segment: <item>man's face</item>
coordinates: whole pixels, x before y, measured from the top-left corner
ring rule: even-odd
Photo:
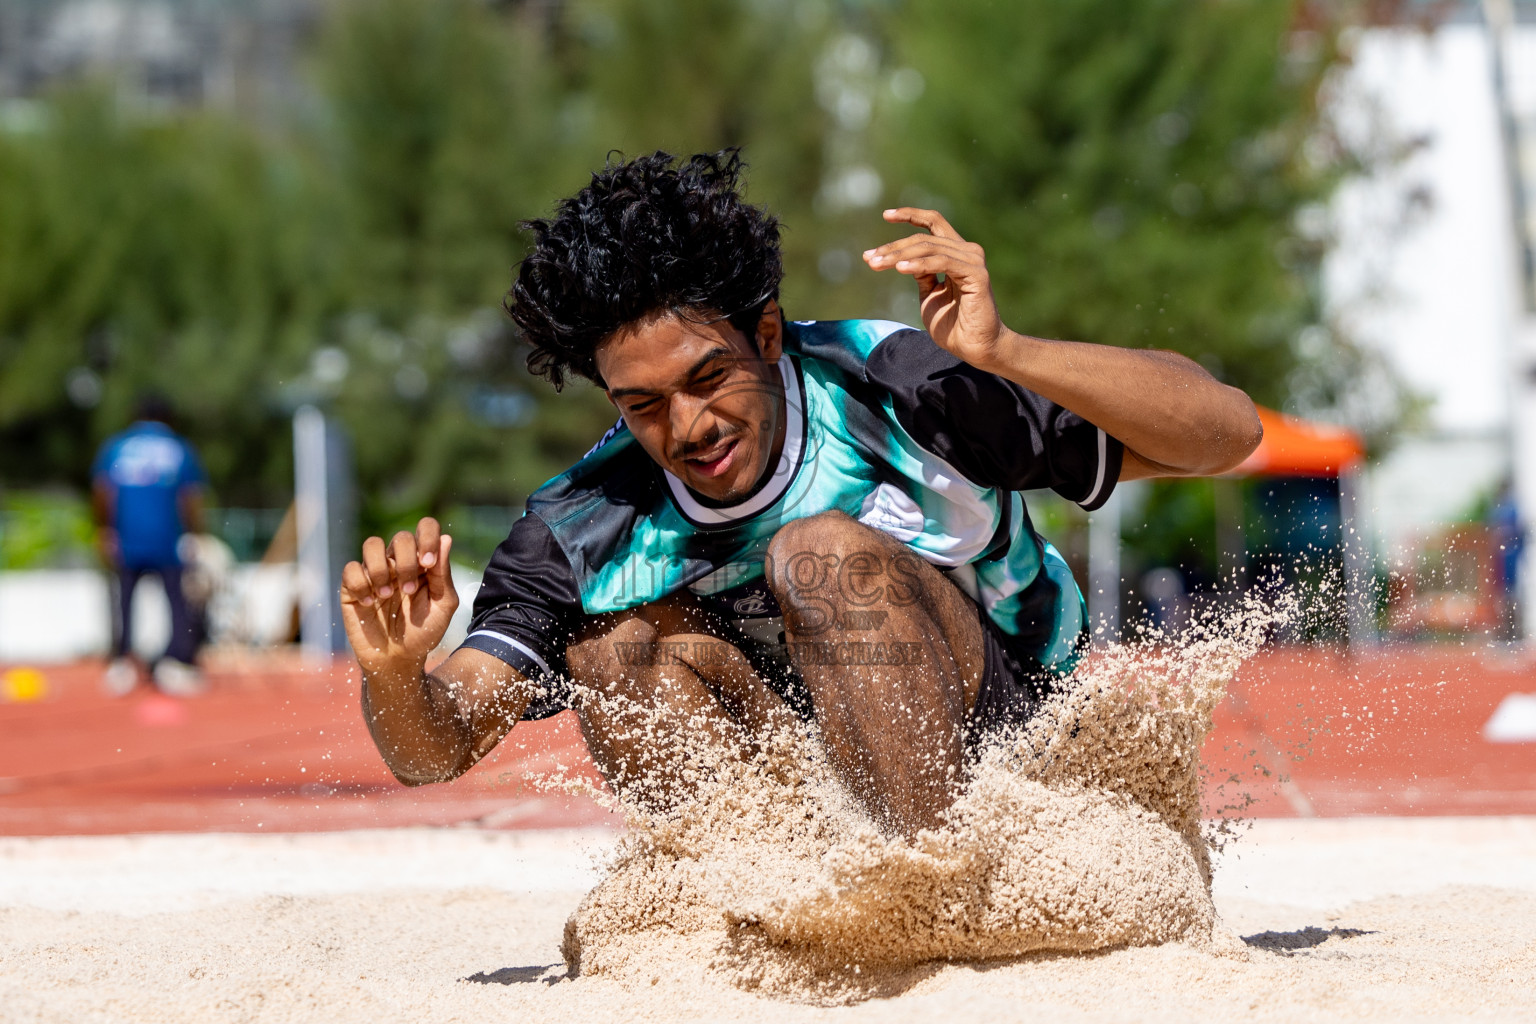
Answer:
[[[703,498],[728,503],[747,496],[769,471],[782,445],[785,420],[783,386],[775,364],[781,354],[781,321],[776,303],[770,303],[759,323],[757,338],[749,338],[726,321],[705,325],[689,322],[669,313],[648,318],[619,331],[599,345],[594,356],[610,397],[638,442],[651,457]]]

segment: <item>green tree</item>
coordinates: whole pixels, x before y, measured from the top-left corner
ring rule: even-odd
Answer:
[[[570,191],[612,150],[629,157],[662,149],[680,156],[738,146],[749,163],[749,199],[768,207],[781,220],[786,274],[782,300],[791,317],[868,316],[875,307],[883,311],[887,287],[857,264],[857,252],[875,242],[883,229],[874,194],[858,205],[829,199],[827,185],[848,158],[843,143],[858,144],[838,123],[837,54],[864,42],[851,31],[850,8],[832,0],[574,0],[555,27],[567,90],[563,117],[578,142],[579,170],[568,182]],[[873,110],[867,96],[854,95],[851,103],[863,105],[853,118],[863,125]],[[853,76],[874,71],[873,63],[852,69]],[[862,80],[848,83],[853,90],[870,85]]]
[[[1088,0],[1068,5],[1045,0],[959,5],[930,0],[911,0],[894,8],[885,23],[895,61],[917,70],[926,85],[920,99],[888,119],[887,166],[900,170],[899,201],[936,204],[967,236],[986,246],[998,300],[1010,325],[1037,335],[1180,350],[1267,404],[1284,404],[1298,331],[1319,318],[1315,271],[1321,249],[1297,230],[1298,214],[1327,197],[1340,168],[1309,161],[1308,141],[1322,133],[1317,93],[1336,53],[1328,33],[1313,33],[1306,45],[1290,32],[1296,6],[1288,0]]]
[[[507,285],[507,271],[519,253],[517,224],[547,201],[555,161],[550,91],[539,49],[538,27],[524,18],[497,14],[472,0],[371,0],[341,4],[320,40],[316,59],[317,81],[325,104],[320,145],[329,151],[338,187],[352,222],[351,294],[388,321],[400,326],[423,313],[454,312],[495,304]]]
[[[581,186],[609,151],[691,153],[741,145],[751,166],[750,194],[785,222],[786,310],[800,317],[917,316],[910,282],[866,271],[857,252],[894,234],[877,211],[896,202],[936,205],[986,247],[1007,322],[1030,333],[1181,350],[1273,405],[1293,394],[1340,396],[1361,363],[1335,335],[1321,335],[1315,271],[1323,243],[1301,228],[1349,163],[1324,148],[1318,88],[1339,57],[1328,25],[1295,33],[1293,5],[1281,0],[1028,0],[992,5],[913,0],[578,0],[552,4],[435,0],[336,0],[308,56],[313,90],[289,122],[261,130],[216,110],[149,115],[89,88],[45,96],[35,128],[0,132],[0,478],[9,483],[83,482],[95,444],[127,421],[134,395],[152,387],[172,396],[224,502],[281,505],[292,491],[288,416],[300,402],[319,402],[347,423],[356,448],[367,530],[479,503],[513,506],[581,453],[614,415],[598,391],[576,386],[559,396],[530,376],[498,306],[528,238],[517,225]],[[1320,336],[1334,344],[1332,359],[1314,358]]]
[[[1297,5],[1287,0],[1021,0],[999,5],[906,0],[889,7],[880,23],[891,65],[921,77],[921,97],[906,106],[887,105],[881,123],[894,203],[937,206],[968,237],[986,247],[994,288],[1006,323],[1033,335],[1179,350],[1266,405],[1343,418],[1379,437],[1408,405],[1381,363],[1324,322],[1319,268],[1326,249],[1326,201],[1340,180],[1363,165],[1334,134],[1322,99],[1329,75],[1345,61],[1338,38],[1348,6]],[[1214,495],[1209,481],[1159,481],[1127,534],[1126,568],[1183,563],[1208,578],[1216,575]],[[1371,401],[1353,402],[1351,393],[1367,390]]]
[[[522,356],[497,309],[525,240],[517,223],[548,208],[563,159],[549,71],[541,55],[542,25],[520,9],[498,11],[468,0],[382,0],[340,4],[320,40],[315,59],[324,112],[317,141],[346,210],[347,315],[333,323],[306,385],[333,405],[350,428],[357,454],[368,529],[406,522],[425,511],[441,512],[456,502],[518,500],[591,444],[611,413],[589,388],[558,399],[523,370]]]
[[[272,414],[260,384],[293,372],[303,359],[320,317],[336,302],[336,252],[317,243],[335,221],[296,163],[276,158],[253,135],[218,117],[193,115],[163,121],[123,115],[102,91],[86,90],[53,96],[37,129],[0,137],[0,453],[0,475],[15,481],[83,481],[96,442],[128,420],[137,394],[153,389],[171,395],[216,479],[249,496],[282,486],[289,476],[286,452],[271,445]]]

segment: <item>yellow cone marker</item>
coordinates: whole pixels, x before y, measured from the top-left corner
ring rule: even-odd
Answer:
[[[46,677],[36,669],[28,667],[18,667],[5,672],[0,678],[0,692],[7,701],[20,703],[40,701],[46,696],[48,687]]]

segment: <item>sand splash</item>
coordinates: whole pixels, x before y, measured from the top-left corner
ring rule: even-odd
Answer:
[[[839,1004],[901,990],[920,978],[932,961],[993,959],[1046,950],[1081,951],[1176,941],[1208,946],[1216,923],[1210,888],[1210,835],[1202,835],[1200,749],[1233,672],[1294,609],[1249,601],[1243,608],[1197,622],[1185,636],[1112,649],[1091,659],[1027,727],[983,744],[945,826],[906,840],[884,836],[833,776],[812,731],[781,724],[747,760],[725,756],[707,741],[708,730],[657,740],[684,746],[698,784],[692,798],[662,814],[629,797],[619,803],[630,828],[605,876],[568,921],[562,951],[573,974],[610,976],[642,984],[699,970],[748,989],[799,1001]]]

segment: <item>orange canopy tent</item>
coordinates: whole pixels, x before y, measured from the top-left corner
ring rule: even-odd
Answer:
[[[1259,406],[1258,413],[1265,432],[1261,444],[1232,474],[1246,476],[1316,476],[1337,477],[1358,468],[1364,460],[1365,448],[1361,437],[1348,429],[1305,421]]]

